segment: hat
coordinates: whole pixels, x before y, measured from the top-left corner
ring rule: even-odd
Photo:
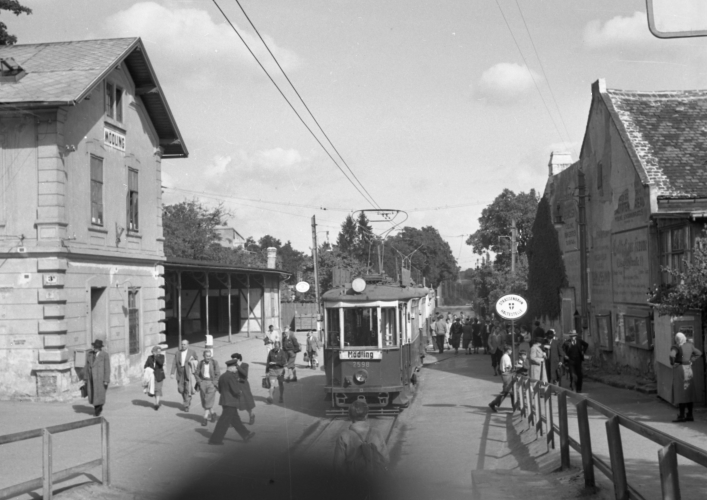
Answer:
[[[225,364],[227,365],[225,366],[232,366],[237,365],[238,361],[238,359],[229,359],[231,360],[227,360]]]
[[[578,335],[576,331],[577,330],[572,330],[566,334],[566,335],[570,337],[574,336],[576,336]]]
[[[231,359],[236,359],[240,361],[242,361],[242,355],[239,353],[235,353],[231,355]]]
[[[91,345],[95,348],[103,348],[104,346],[103,341],[100,339],[96,339]]]

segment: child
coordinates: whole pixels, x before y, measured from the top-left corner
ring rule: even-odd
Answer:
[[[307,335],[306,351],[308,356],[308,360],[310,368],[314,369],[319,367],[318,358],[317,360],[319,346],[320,347],[318,339],[313,333],[315,333],[310,330]]]
[[[519,352],[519,358],[515,366],[515,370],[518,375],[527,375],[529,366],[529,362],[527,358],[527,353],[524,349]]]

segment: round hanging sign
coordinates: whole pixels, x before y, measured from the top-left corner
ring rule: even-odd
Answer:
[[[310,284],[304,281],[299,281],[295,286],[296,291],[300,293],[306,293],[310,288]]]
[[[366,283],[364,279],[362,278],[357,278],[352,281],[352,288],[355,292],[360,293],[364,291],[366,287]]]
[[[503,318],[509,320],[514,320],[523,316],[527,310],[527,302],[522,296],[510,294],[512,295],[505,295],[498,300],[496,304],[496,312]]]

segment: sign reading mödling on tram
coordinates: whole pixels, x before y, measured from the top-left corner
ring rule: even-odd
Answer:
[[[509,294],[502,297],[496,302],[496,312],[503,318],[509,320],[514,320],[523,316],[527,310],[527,303],[525,299],[518,295]]]

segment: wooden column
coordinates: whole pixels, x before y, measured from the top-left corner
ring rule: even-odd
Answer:
[[[585,398],[576,405],[579,431],[580,443],[584,475],[585,487],[591,488],[595,487],[594,466],[591,441],[591,436],[588,415],[588,404]]]
[[[250,318],[251,314],[250,299],[250,275],[246,273],[246,291],[247,313],[247,337],[250,338]]]
[[[620,431],[619,418],[615,415],[606,422],[607,440],[609,448],[610,459],[615,495],[616,500],[629,500],[629,494],[625,468],[624,457]]]
[[[181,346],[182,336],[182,302],[181,300],[182,296],[181,294],[182,290],[181,271],[177,271],[177,294],[177,307],[178,329],[178,342]]]

